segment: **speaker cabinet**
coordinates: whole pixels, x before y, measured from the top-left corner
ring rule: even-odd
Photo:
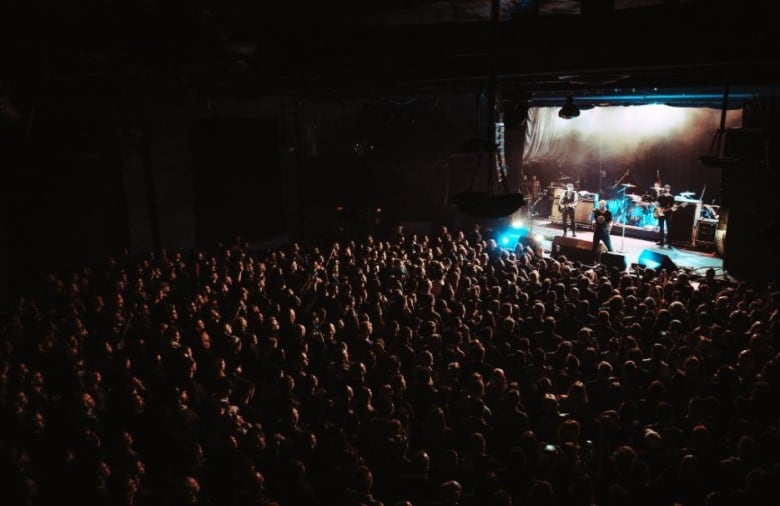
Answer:
[[[590,226],[591,217],[591,213],[594,208],[594,204],[593,200],[581,200],[576,209],[575,210],[575,223],[582,224]]]
[[[552,195],[550,217],[551,221],[562,222],[562,214],[559,207],[559,203],[561,194],[565,191],[563,188],[554,188]]]
[[[682,244],[690,244],[693,240],[693,233],[695,221],[697,217],[697,206],[693,205],[680,207],[672,214],[669,226],[668,235],[670,242]]]
[[[555,259],[560,256],[565,256],[568,260],[575,261],[579,261],[585,263],[592,263],[594,259],[592,248],[592,242],[571,237],[558,236],[553,239],[552,246],[552,255]]]
[[[700,219],[697,224],[697,233],[696,237],[698,242],[711,243],[715,244],[715,234],[718,224],[718,220],[712,220]]]

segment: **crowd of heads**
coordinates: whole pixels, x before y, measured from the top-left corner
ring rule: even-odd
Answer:
[[[528,244],[505,250],[476,230],[466,233],[442,229],[428,236],[398,235],[378,241],[371,237],[320,246],[294,244],[274,250],[253,251],[239,241],[210,250],[123,256],[65,275],[49,275],[38,289],[19,297],[0,332],[0,461],[8,504],[420,505],[672,505],[769,504],[778,477],[780,357],[778,351],[780,296],[771,284],[761,287],[706,273],[635,268],[625,271],[550,257]]]

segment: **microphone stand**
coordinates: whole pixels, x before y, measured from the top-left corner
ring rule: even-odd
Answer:
[[[625,231],[627,223],[627,206],[626,202],[627,198],[627,194],[626,192],[628,185],[622,184],[622,189],[617,191],[622,192],[621,200],[623,224],[622,229],[621,247],[619,251],[620,253],[624,253],[625,235]],[[626,170],[626,171],[620,179],[615,183],[615,187],[622,183],[624,179],[630,175],[630,168]]]
[[[621,201],[622,230],[621,246],[618,252],[620,253],[624,253],[625,236],[625,232],[627,223],[627,206],[626,202],[627,198],[626,191],[627,187],[623,186],[621,190],[618,190],[618,192],[622,192]]]
[[[620,185],[625,178],[629,176],[630,169],[627,169],[626,173],[619,179],[617,180],[611,188],[612,189],[614,190],[616,187]],[[622,189],[625,190],[625,187]]]
[[[621,247],[619,251],[620,253],[624,253],[625,235],[627,222],[626,195],[624,187],[623,206],[623,225],[622,230]]]

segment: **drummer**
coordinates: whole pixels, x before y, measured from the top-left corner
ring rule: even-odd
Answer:
[[[660,181],[656,181],[653,187],[649,188],[647,192],[647,196],[649,197],[649,202],[653,202],[657,201],[658,197],[663,193],[663,188]]]

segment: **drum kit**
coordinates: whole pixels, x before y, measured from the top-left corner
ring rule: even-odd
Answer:
[[[608,206],[613,213],[614,218],[617,222],[632,226],[642,227],[655,226],[655,220],[653,214],[655,204],[654,199],[649,199],[647,195],[640,195],[636,193],[628,193],[629,189],[637,188],[635,184],[626,183],[619,185],[623,188],[618,192],[625,197],[608,202]]]
[[[623,188],[618,192],[625,197],[616,199],[610,208],[617,210],[613,214],[617,222],[632,226],[640,227],[644,228],[653,227],[657,224],[657,220],[655,216],[656,203],[659,189],[654,187],[649,189],[647,193],[641,195],[636,193],[628,193],[629,189],[636,188],[636,185],[627,183],[619,185]],[[689,201],[695,198],[695,193],[690,191],[686,191],[678,193],[677,198],[683,201]]]

